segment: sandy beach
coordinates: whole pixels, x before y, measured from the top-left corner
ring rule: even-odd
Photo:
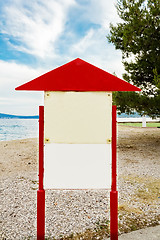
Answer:
[[[160,224],[160,212],[159,208],[160,200],[160,190],[159,186],[160,178],[160,129],[156,128],[142,128],[119,126],[118,129],[118,180],[119,202],[119,234],[132,231],[143,228]],[[9,240],[16,239],[36,239],[36,197],[38,185],[37,169],[38,167],[38,139],[26,139],[24,140],[4,141],[0,142],[1,200],[1,221],[0,219],[1,228],[0,239],[5,239]],[[109,192],[104,190],[98,191],[60,191],[46,190],[46,237],[51,237],[55,239],[103,239],[109,235]]]

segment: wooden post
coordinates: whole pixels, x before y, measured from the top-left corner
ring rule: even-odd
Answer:
[[[39,106],[39,188],[37,192],[37,240],[44,240],[45,238],[45,191],[43,188],[43,184],[44,166],[44,106]]]
[[[117,174],[116,170],[117,160],[116,152],[117,138],[117,129],[116,122],[117,124],[116,117],[116,106],[112,106],[112,183],[110,195],[110,239],[113,240],[118,240],[118,199],[117,182],[117,178],[116,180]]]

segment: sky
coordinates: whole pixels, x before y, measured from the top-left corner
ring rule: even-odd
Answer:
[[[19,91],[15,91],[16,87],[37,77],[76,58],[80,58],[112,74],[114,73],[121,78],[124,71],[122,62],[121,52],[115,49],[113,45],[108,43],[106,37],[109,33],[109,27],[110,23],[117,24],[120,20],[115,9],[116,0],[27,0],[0,0],[0,113],[20,115],[38,115],[38,105],[43,105],[43,92]]]

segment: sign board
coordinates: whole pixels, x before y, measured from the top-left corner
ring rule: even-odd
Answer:
[[[140,89],[93,65],[78,58],[36,78],[16,88],[16,90],[45,91],[45,107],[40,106],[39,123],[39,188],[37,192],[37,240],[45,240],[45,189],[84,189],[107,188],[111,188],[110,197],[110,231],[111,239],[118,240],[118,193],[116,189],[116,106],[112,106],[112,92],[117,91],[141,91]],[[112,175],[111,172],[111,157],[112,159]],[[45,147],[44,144],[44,133],[45,135]],[[112,176],[112,188],[111,185],[111,174]],[[111,134],[112,136],[112,144],[111,141]],[[111,150],[111,143],[112,145],[112,153]]]
[[[87,189],[110,188],[111,184],[111,146],[112,96],[111,92],[73,92],[45,92],[44,110],[45,140],[44,169],[44,185],[45,189]]]

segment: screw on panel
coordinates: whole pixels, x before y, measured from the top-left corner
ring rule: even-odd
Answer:
[[[45,140],[46,143],[49,143],[50,140],[47,138]]]
[[[111,139],[107,139],[107,143],[110,144],[111,143]]]
[[[48,93],[45,95],[50,96],[50,94]]]

